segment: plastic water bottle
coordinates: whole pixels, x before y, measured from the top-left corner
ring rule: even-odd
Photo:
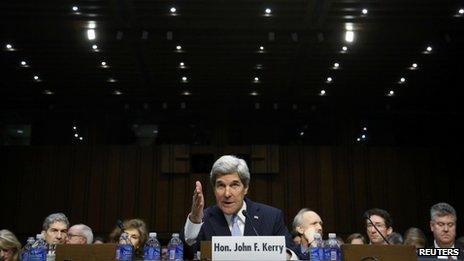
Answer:
[[[179,237],[179,234],[174,232],[168,246],[168,260],[183,260],[183,244]]]
[[[322,261],[324,256],[323,250],[324,244],[321,236],[319,233],[315,233],[314,235],[314,239],[310,246],[310,260],[313,261]]]
[[[161,259],[161,253],[160,244],[158,240],[157,239],[157,233],[153,232],[149,232],[149,238],[146,243],[144,247],[144,261],[162,260]]]
[[[30,252],[35,241],[34,237],[29,237],[26,244],[23,248],[21,252],[21,260],[24,261],[29,261],[29,258]]]
[[[120,237],[119,242],[116,249],[116,260],[119,261],[130,261],[132,260],[133,252],[133,246],[130,241],[127,233],[123,232]]]
[[[46,261],[47,257],[47,251],[48,253],[46,241],[44,241],[44,236],[41,234],[37,234],[36,239],[36,240],[32,245],[31,249],[29,253],[29,261]]]
[[[326,243],[324,249],[324,260],[336,261],[340,261],[341,259],[340,251],[340,247],[336,238],[336,234],[334,233],[329,233],[329,238]]]

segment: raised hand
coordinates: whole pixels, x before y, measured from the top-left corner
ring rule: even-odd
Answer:
[[[200,182],[201,181],[196,181],[195,185],[195,189],[193,193],[192,204],[191,213],[190,211],[189,217],[190,221],[194,223],[202,223],[204,204],[204,198],[202,190],[202,186]]]

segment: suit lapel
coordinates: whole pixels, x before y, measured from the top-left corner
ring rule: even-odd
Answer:
[[[258,234],[258,235],[262,235],[262,233],[260,225],[261,224],[260,220],[262,219],[259,207],[246,197],[245,200],[247,205],[247,209],[248,217],[246,217],[244,233],[245,236],[256,236],[256,233],[255,233],[251,224],[252,223]]]
[[[231,233],[226,220],[223,213],[222,212],[216,205],[213,210],[213,211],[210,212],[210,217],[209,221],[211,222],[211,227],[213,231],[213,236],[231,236]]]

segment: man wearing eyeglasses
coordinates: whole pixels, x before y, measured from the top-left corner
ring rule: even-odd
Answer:
[[[66,244],[92,244],[93,242],[93,233],[91,228],[86,225],[82,224],[78,224],[70,227],[68,231],[66,242]]]
[[[391,217],[389,213],[382,209],[375,208],[366,211],[363,217],[369,217],[370,220],[366,218],[365,223],[366,221],[366,232],[370,241],[370,244],[377,245],[384,245],[388,243],[384,239],[393,232],[393,222]]]
[[[430,225],[431,230],[434,236],[434,241],[433,248],[459,248],[459,256],[437,256],[438,259],[464,259],[463,248],[464,246],[457,241],[455,241],[456,233],[456,225],[457,217],[455,209],[447,203],[441,202],[443,203],[438,203],[432,206],[430,210],[430,218],[431,216]]]
[[[44,238],[48,245],[62,244],[66,241],[69,224],[68,218],[62,213],[54,213],[46,217],[43,223],[43,229],[42,234],[44,234]]]

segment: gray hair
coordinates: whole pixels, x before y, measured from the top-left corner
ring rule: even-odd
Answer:
[[[451,215],[455,217],[456,219],[457,215],[455,210],[450,204],[443,202],[439,203],[438,203],[432,206],[430,210],[430,214],[431,220],[435,220],[436,217],[446,216],[447,215]]]
[[[69,227],[69,223],[68,219],[65,214],[61,213],[53,213],[46,217],[43,223],[43,225],[42,227],[44,231],[47,231],[51,224],[55,223],[56,222],[61,222],[65,223],[67,228]]]
[[[87,240],[87,244],[92,244],[93,242],[93,238],[94,238],[92,230],[90,227],[84,224],[78,224],[73,226],[71,226],[77,229],[86,239]]]
[[[306,212],[313,211],[310,209],[306,208],[302,208],[296,215],[294,218],[292,225],[293,232],[294,230],[295,232],[297,227],[302,225],[304,217],[303,217]]]
[[[220,176],[228,174],[237,173],[239,176],[241,181],[245,187],[248,187],[250,180],[250,174],[246,161],[235,156],[229,155],[224,155],[217,160],[213,165],[212,169],[210,173],[210,181],[213,187],[215,185],[216,179]]]

